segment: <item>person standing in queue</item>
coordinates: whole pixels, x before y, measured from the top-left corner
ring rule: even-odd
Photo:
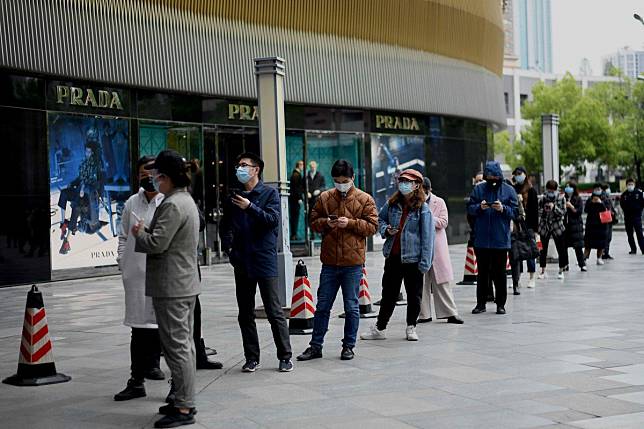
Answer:
[[[590,199],[585,203],[584,211],[587,215],[586,220],[584,240],[585,247],[584,256],[587,261],[589,257],[592,249],[596,249],[597,255],[597,265],[604,265],[603,253],[606,246],[608,231],[607,224],[601,222],[600,213],[610,210],[602,197],[603,192],[601,183],[596,183],[593,188],[592,195]]]
[[[463,320],[458,316],[458,312],[450,285],[453,280],[453,270],[450,256],[446,229],[448,225],[449,218],[447,206],[444,200],[432,192],[431,182],[428,177],[424,177],[423,184],[423,189],[427,197],[426,201],[432,214],[435,227],[435,233],[433,259],[431,269],[425,276],[420,312],[418,323],[432,322],[432,304],[434,305],[437,319],[446,319],[447,323],[462,324]]]
[[[611,191],[610,186],[606,183],[602,183],[602,199],[606,207],[610,210],[612,217],[612,222],[606,224],[606,231],[607,231],[605,248],[602,255],[602,259],[607,260],[612,260],[614,259],[610,252],[610,246],[612,241],[613,233],[613,225],[617,223],[617,214],[615,210],[613,202],[611,198]]]
[[[524,167],[520,166],[513,171],[513,186],[517,194],[519,204],[523,209],[525,225],[535,233],[538,232],[539,217],[538,216],[538,195],[531,182],[527,176],[527,172]],[[514,291],[518,292],[520,285],[520,279],[523,268],[523,261],[512,261],[512,276]],[[535,288],[536,262],[533,258],[526,261],[529,278],[526,288]]]
[[[126,388],[114,396],[114,401],[123,401],[147,396],[144,385],[145,379],[162,380],[166,377],[160,367],[161,348],[157,323],[151,298],[145,296],[146,266],[146,255],[135,251],[135,238],[130,231],[130,226],[138,223],[139,219],[148,224],[164,197],[162,193],[156,191],[153,185],[150,171],[143,167],[154,163],[155,157],[145,156],[137,161],[138,178],[140,187],[137,193],[133,195],[126,201],[121,218],[121,228],[118,239],[117,262],[122,275],[125,297],[125,312],[124,325],[131,327],[130,355],[131,363],[131,377],[128,381]]]
[[[587,271],[583,250],[584,246],[584,228],[582,216],[583,212],[583,201],[578,192],[576,182],[570,180],[566,185],[564,189],[566,203],[565,232],[564,236],[566,248],[572,247],[575,252],[577,262],[580,269],[583,272]],[[565,270],[569,271],[569,265],[566,265]]]
[[[416,326],[421,307],[424,276],[432,266],[435,232],[433,216],[426,202],[426,195],[422,186],[423,178],[421,173],[412,169],[402,171],[398,179],[398,190],[381,209],[379,215],[379,232],[386,240],[382,250],[385,257],[384,272],[382,278],[382,299],[376,324],[372,325],[369,332],[360,335],[362,340],[375,340],[386,339],[386,328],[394,311],[403,280],[407,294],[406,339],[410,341],[419,341]]]
[[[475,229],[476,233],[474,246],[478,265],[477,288],[477,304],[471,313],[478,314],[486,311],[486,302],[487,288],[491,278],[494,283],[496,295],[497,314],[506,314],[505,305],[507,298],[507,282],[506,267],[508,251],[511,247],[511,234],[510,223],[516,217],[518,206],[517,195],[513,187],[504,181],[500,164],[495,161],[487,161],[484,171],[485,181],[474,188],[470,196],[468,207],[468,213],[475,217]]]
[[[257,155],[247,151],[237,156],[235,169],[237,179],[244,186],[241,192],[234,192],[226,203],[220,226],[220,234],[223,248],[234,268],[234,272],[238,310],[238,321],[242,335],[245,363],[242,367],[242,372],[253,373],[260,367],[260,347],[255,318],[255,297],[258,286],[272,333],[277,350],[278,368],[281,373],[293,371],[292,354],[288,327],[279,297],[277,250],[281,213],[279,193],[276,189],[265,185],[261,179],[265,162]]]
[[[558,255],[558,265],[559,263],[558,279],[564,279],[564,271],[566,266],[568,266],[568,257],[567,248],[564,235],[565,229],[564,220],[566,213],[566,202],[564,196],[559,193],[558,188],[558,183],[554,180],[548,180],[546,184],[546,190],[539,204],[539,233],[541,238],[542,246],[540,253],[540,272],[538,278],[543,280],[546,276],[547,256],[549,242],[551,238],[555,243]]]
[[[630,178],[626,180],[626,189],[622,194],[620,198],[620,205],[624,215],[625,227],[630,250],[629,254],[633,255],[637,254],[637,249],[634,237],[634,232],[641,252],[644,255],[644,236],[642,230],[642,214],[644,207],[644,194],[641,189],[637,188],[634,179]]]
[[[330,314],[334,301],[341,287],[345,312],[344,335],[340,357],[343,361],[353,359],[360,317],[358,297],[363,266],[366,258],[366,238],[374,234],[378,226],[378,215],[373,198],[368,194],[356,188],[354,184],[355,176],[353,166],[349,161],[341,159],[335,162],[331,170],[335,188],[322,193],[310,215],[311,228],[322,235],[322,245],[320,257],[322,263],[312,337],[308,348],[297,357],[297,361],[306,361],[323,357],[322,350],[324,339],[328,329]]]
[[[151,296],[156,316],[164,357],[170,369],[175,389],[173,402],[160,408],[159,413],[166,415],[153,425],[159,429],[194,424],[196,411],[194,399],[195,393],[196,355],[193,337],[194,313],[196,297],[200,292],[197,252],[199,236],[199,216],[197,207],[187,189],[190,185],[189,164],[175,151],[165,150],[160,152],[153,163],[144,168],[152,170],[154,189],[164,194],[165,198],[157,208],[149,226],[145,226],[143,220],[132,227],[131,232],[136,238],[135,251],[147,254],[146,261],[146,296]]]

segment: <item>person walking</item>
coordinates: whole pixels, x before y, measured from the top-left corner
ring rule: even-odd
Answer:
[[[538,212],[538,195],[531,182],[527,177],[527,172],[524,167],[520,166],[513,171],[512,183],[518,198],[519,208],[523,213],[523,220],[527,228],[536,233],[538,232],[539,219]],[[521,293],[519,291],[520,285],[520,279],[523,268],[523,261],[511,261],[513,288],[515,296]],[[536,261],[529,258],[526,262],[529,279],[527,284],[527,288],[535,288]]]
[[[447,206],[444,200],[432,193],[431,181],[428,177],[424,177],[423,184],[423,190],[427,196],[427,204],[432,215],[435,227],[435,233],[433,257],[432,265],[429,272],[425,275],[420,311],[418,323],[432,322],[432,305],[434,305],[437,319],[446,319],[447,323],[462,324],[463,320],[459,317],[450,285],[454,279],[446,231],[449,219]]]
[[[145,296],[146,267],[146,255],[135,251],[135,238],[130,232],[130,227],[141,219],[148,225],[164,196],[155,190],[149,170],[145,170],[145,166],[154,163],[154,157],[144,155],[137,163],[139,190],[126,201],[121,217],[121,227],[118,238],[117,263],[121,272],[125,295],[125,312],[124,325],[131,327],[130,355],[131,363],[131,376],[125,389],[113,396],[115,401],[123,401],[147,396],[144,384],[145,379],[162,380],[166,377],[160,367],[161,348],[157,323],[151,298]]]
[[[164,150],[158,154],[154,162],[144,168],[152,171],[154,188],[165,195],[147,228],[142,218],[130,231],[136,238],[135,251],[147,254],[146,261],[146,296],[151,296],[157,320],[163,353],[170,370],[175,389],[173,402],[160,408],[159,412],[166,415],[153,425],[158,428],[175,427],[194,423],[196,411],[194,399],[195,393],[196,358],[193,334],[195,300],[200,291],[198,272],[197,248],[199,237],[199,216],[197,207],[187,189],[190,184],[189,165],[179,154],[171,150]]]
[[[577,184],[573,181],[569,181],[566,185],[564,189],[566,204],[565,227],[565,234],[564,234],[566,249],[571,247],[574,249],[578,265],[581,271],[585,272],[587,269],[583,251],[584,245],[584,227],[582,218],[583,210],[583,199],[578,195]],[[569,271],[569,265],[566,264],[565,271]]]
[[[485,181],[477,185],[471,193],[468,205],[468,213],[475,217],[475,251],[478,265],[477,288],[477,304],[471,313],[478,314],[486,311],[486,304],[487,288],[491,278],[494,283],[496,295],[497,314],[506,314],[505,305],[507,297],[507,282],[506,267],[508,251],[511,247],[511,233],[510,224],[512,220],[516,218],[518,206],[517,194],[512,186],[504,182],[500,164],[496,161],[487,161],[484,171]]]
[[[293,242],[299,239],[297,235],[299,224],[301,206],[303,202],[303,198],[305,190],[305,184],[303,176],[304,164],[303,160],[298,160],[290,177],[289,206],[290,238]]]
[[[557,249],[559,269],[557,279],[564,279],[564,271],[566,266],[568,266],[568,257],[567,248],[564,235],[565,231],[564,219],[566,214],[566,202],[564,196],[559,193],[558,188],[558,183],[552,179],[546,182],[546,191],[539,203],[539,233],[541,238],[542,246],[540,253],[540,272],[538,276],[539,279],[544,279],[546,275],[547,258],[549,241],[553,240]]]
[[[602,259],[607,260],[612,260],[614,259],[610,252],[610,246],[612,241],[613,233],[613,225],[617,223],[616,213],[613,202],[611,198],[611,190],[608,184],[606,183],[601,185],[602,189],[602,195],[601,197],[605,205],[611,213],[612,217],[612,222],[606,223],[606,230],[607,234],[605,247],[602,255]]]
[[[280,373],[293,371],[292,354],[288,327],[279,297],[277,250],[280,224],[280,198],[277,190],[264,184],[261,179],[264,166],[263,160],[254,153],[247,152],[239,155],[236,160],[236,177],[245,189],[231,197],[225,206],[220,228],[220,233],[222,244],[234,270],[238,311],[238,321],[242,336],[245,360],[242,372],[253,373],[260,367],[260,348],[255,319],[255,296],[258,285],[276,347]]]
[[[640,251],[644,254],[644,236],[642,230],[642,214],[644,207],[644,194],[641,189],[637,188],[634,179],[630,178],[626,180],[626,189],[622,194],[620,198],[620,203],[624,216],[625,228],[631,255],[637,254],[637,249],[634,237],[636,235]]]
[[[335,162],[331,170],[331,174],[334,182],[334,189],[323,192],[311,212],[310,221],[312,229],[323,235],[320,258],[322,263],[312,337],[308,348],[296,358],[299,362],[323,357],[322,350],[325,336],[327,332],[331,309],[338,292],[341,287],[345,311],[344,334],[340,356],[342,360],[350,360],[354,358],[354,352],[360,320],[358,295],[362,276],[362,268],[365,262],[366,238],[374,234],[378,227],[378,215],[373,198],[368,194],[356,188],[354,184],[355,176],[353,166],[349,161],[341,159]]]
[[[382,297],[377,322],[371,326],[369,332],[362,333],[360,338],[364,340],[373,340],[386,339],[386,328],[395,308],[403,280],[407,294],[406,339],[410,341],[418,341],[418,335],[416,329],[423,293],[423,277],[430,269],[432,264],[435,233],[435,228],[432,214],[426,202],[426,195],[422,186],[423,178],[421,173],[412,169],[403,170],[398,179],[398,189],[381,209],[379,215],[379,233],[386,240],[382,250],[385,257],[384,272],[382,278]]]
[[[597,255],[597,265],[604,265],[604,261],[602,257],[606,245],[608,230],[607,224],[602,222],[600,214],[610,209],[602,198],[602,184],[596,183],[593,188],[592,195],[590,199],[585,203],[584,212],[587,214],[586,219],[584,242],[585,249],[584,256],[587,261],[589,257],[592,249],[596,249]]]

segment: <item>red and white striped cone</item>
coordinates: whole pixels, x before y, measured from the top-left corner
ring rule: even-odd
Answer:
[[[465,259],[464,272],[463,281],[456,283],[459,285],[476,285],[478,272],[476,256],[473,247],[468,247]]]
[[[299,260],[296,266],[291,308],[289,322],[289,333],[292,335],[300,335],[311,334],[313,330],[313,325],[315,309],[313,302],[313,297],[306,267],[303,260]]]
[[[509,277],[513,276],[512,275],[512,271],[510,262],[509,257],[509,251],[508,254],[506,258],[506,275]]]
[[[367,277],[366,269],[363,265],[362,272],[362,276],[360,281],[359,294],[359,306],[360,318],[372,318],[377,317],[377,312],[373,311],[371,299]],[[343,313],[338,317],[343,318],[347,316]]]
[[[66,382],[72,378],[56,372],[52,349],[52,345],[49,334],[42,294],[34,284],[28,293],[21,342],[17,374],[3,380],[3,383],[19,386],[35,386]]]

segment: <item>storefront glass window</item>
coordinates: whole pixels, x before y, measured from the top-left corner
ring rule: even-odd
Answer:
[[[304,137],[302,133],[288,133],[286,137],[287,165],[290,169],[289,174],[290,187],[289,204],[289,219],[290,225],[291,245],[304,244],[306,239],[306,220],[307,216],[306,203],[306,194],[304,150]]]

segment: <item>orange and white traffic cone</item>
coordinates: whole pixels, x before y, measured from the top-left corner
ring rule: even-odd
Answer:
[[[463,281],[456,283],[459,285],[476,285],[478,272],[476,256],[473,247],[468,247],[465,259]]]
[[[512,271],[510,262],[509,257],[509,251],[508,254],[506,258],[506,275],[509,277],[513,276],[512,275]]]
[[[292,298],[292,302],[289,321],[289,333],[292,335],[300,335],[311,334],[313,330],[313,325],[315,309],[313,302],[313,297],[306,267],[303,260],[299,260],[296,267],[295,271],[294,288]]]
[[[28,293],[21,342],[17,374],[3,380],[3,383],[19,386],[35,386],[66,382],[72,378],[56,371],[52,349],[52,345],[49,334],[42,294],[34,284]]]
[[[367,277],[366,269],[363,265],[362,272],[362,276],[360,282],[358,298],[359,296],[359,306],[360,318],[372,318],[377,317],[377,313],[373,311],[371,298]],[[343,318],[347,316],[343,313],[338,317]]]

